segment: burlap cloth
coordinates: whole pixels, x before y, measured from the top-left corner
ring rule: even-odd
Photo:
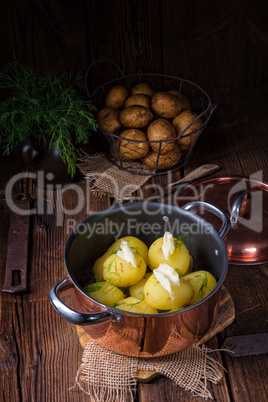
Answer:
[[[99,153],[91,155],[84,154],[79,155],[77,166],[86,179],[92,180],[93,184],[90,190],[98,196],[103,196],[108,195],[109,197],[116,198],[117,202],[128,201],[133,199],[133,193],[139,189],[146,181],[150,179],[150,171],[145,165],[141,171],[141,166],[139,162],[124,162],[124,168],[127,169],[129,168],[135,171],[135,164],[137,164],[137,170],[140,173],[136,175],[124,170],[119,169],[108,160],[104,153]]]
[[[169,378],[182,388],[189,391],[195,396],[203,397],[204,399],[213,398],[207,387],[207,382],[209,381],[215,384],[219,382],[223,375],[223,367],[213,357],[209,355],[212,351],[204,346],[193,346],[185,350],[168,356],[153,358],[141,358],[124,356],[108,350],[92,340],[87,343],[83,353],[82,363],[77,373],[75,386],[79,386],[82,391],[90,396],[90,400],[96,402],[134,401],[134,397],[137,384],[137,374],[139,370],[153,370]]]

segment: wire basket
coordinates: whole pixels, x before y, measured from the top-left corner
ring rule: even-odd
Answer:
[[[114,134],[107,131],[99,126],[98,128],[101,138],[105,153],[110,161],[120,169],[127,171],[133,174],[152,175],[152,176],[165,174],[181,168],[188,162],[192,155],[194,148],[199,137],[206,126],[216,105],[213,105],[207,93],[199,86],[187,80],[172,76],[159,74],[144,74],[124,75],[118,66],[121,77],[106,82],[90,94],[88,90],[88,74],[92,64],[88,69],[86,76],[86,87],[87,93],[91,101],[96,107],[98,111],[104,108],[105,98],[106,94],[113,86],[122,85],[130,90],[135,85],[142,82],[148,83],[154,88],[155,92],[162,91],[180,91],[187,97],[190,102],[192,111],[198,115],[181,133],[179,137],[160,141],[138,140],[121,137],[120,133]],[[177,145],[182,136],[192,138],[189,149],[183,150]],[[196,129],[191,130],[186,135],[184,134],[200,117],[202,120],[202,125]],[[170,147],[171,144],[172,152],[165,152],[165,147]],[[149,151],[144,159],[144,147]],[[123,153],[121,146],[119,152],[119,144],[123,144]],[[130,155],[132,159],[135,154],[135,160],[129,160]],[[140,147],[143,150],[139,156]],[[127,128],[122,128],[122,131]]]

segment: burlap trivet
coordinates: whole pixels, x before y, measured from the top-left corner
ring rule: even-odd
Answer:
[[[141,174],[137,175],[128,172],[124,170],[120,170],[117,166],[113,165],[107,158],[104,153],[97,153],[99,154],[90,155],[84,154],[79,156],[77,167],[86,178],[95,180],[94,184],[91,188],[92,192],[99,196],[107,195],[114,198],[119,202],[132,199],[132,194],[136,191],[151,177],[149,169],[144,166],[143,171],[146,175]],[[135,171],[135,165],[139,162],[131,162],[131,169]],[[140,169],[140,163],[139,165],[139,171]]]
[[[181,387],[191,392],[195,396],[199,396],[206,399],[213,398],[207,387],[207,380],[215,384],[220,381],[223,375],[223,368],[215,359],[207,354],[212,351],[204,347],[193,346],[181,352],[169,356],[154,358],[134,358],[120,355],[108,350],[91,340],[87,344],[83,353],[82,363],[77,373],[75,385],[78,385],[82,391],[89,395],[91,401],[100,402],[107,401],[112,402],[117,401],[124,402],[128,400],[134,400],[133,393],[136,389],[137,381],[136,379],[138,370],[154,370],[172,380]]]

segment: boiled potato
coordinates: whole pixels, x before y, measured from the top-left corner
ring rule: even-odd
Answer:
[[[178,141],[181,150],[186,150],[190,148],[193,142],[195,137],[198,133],[198,129],[202,126],[202,120],[203,119],[199,118],[193,123],[192,123],[198,116],[197,114],[189,110],[185,110],[175,117],[172,123],[175,128],[177,136],[178,138],[181,134],[183,135],[182,136]],[[189,124],[191,124],[188,129],[182,134],[184,130],[188,127]],[[190,134],[194,131],[196,131],[192,134]]]
[[[175,240],[175,250],[172,255],[170,255],[169,259],[165,259],[162,249],[163,241],[163,237],[156,240],[149,248],[148,257],[149,255],[149,268],[152,270],[159,267],[159,265],[165,263],[175,269],[180,276],[184,275],[187,271],[189,267],[191,260],[187,247],[179,240]]]
[[[182,110],[191,110],[191,106],[189,101],[187,97],[182,93],[180,91],[174,90],[172,90],[167,92],[174,94],[179,100],[181,104],[182,108]]]
[[[179,147],[175,146],[172,150],[163,155],[159,155],[158,159],[158,154],[153,152],[148,154],[148,155],[143,158],[142,161],[148,168],[153,169],[157,168],[158,170],[167,169],[177,165],[181,158],[181,152]]]
[[[116,286],[123,287],[129,286],[133,285],[142,279],[146,271],[146,265],[144,260],[138,253],[134,253],[136,264],[136,268],[129,262],[127,262],[122,258],[115,254],[111,255],[104,261],[103,268],[103,274],[104,280]]]
[[[136,129],[128,129],[121,132],[120,137],[125,138],[121,140],[120,139],[119,152],[121,160],[126,161],[130,161],[141,158],[147,155],[149,151],[149,143],[146,142],[148,139],[145,133],[140,130]],[[130,141],[134,139],[136,141]]]
[[[105,107],[119,108],[123,108],[126,100],[128,98],[129,94],[129,93],[128,89],[121,85],[117,85],[110,89],[106,95],[105,100]]]
[[[115,303],[116,303],[121,300],[125,297],[124,293],[120,289],[113,285],[106,282],[100,281],[102,282],[97,282],[86,286],[83,290],[91,297],[97,301],[108,306],[113,307],[114,307]]]
[[[115,254],[120,248],[122,241],[122,240],[126,241],[133,252],[138,254],[141,255],[145,262],[145,263],[147,267],[149,262],[148,255],[148,248],[146,244],[139,239],[133,236],[125,236],[116,240],[108,249],[104,254],[95,261],[93,268],[93,272],[97,280],[103,280],[103,265],[105,261],[110,255]]]
[[[111,107],[107,107],[102,109],[98,112],[98,113],[96,117],[97,122],[100,127],[109,132],[114,134],[119,132],[121,125],[119,121],[120,110]]]
[[[198,302],[204,298],[216,287],[217,283],[217,282],[214,276],[210,273],[206,271],[200,270],[198,271],[192,272],[187,274],[183,276],[183,280],[187,283],[191,285],[194,291],[194,293],[191,299],[190,304],[194,304]]]
[[[158,313],[157,309],[154,308],[150,306],[143,300],[139,299],[135,297],[129,297],[120,301],[115,304],[115,308],[126,311],[142,314],[156,314]]]
[[[173,118],[178,115],[181,111],[182,110],[182,106],[178,98],[178,97],[171,93],[167,92],[156,92],[153,96],[151,102],[151,108],[159,117],[170,119],[168,118]]]
[[[170,151],[175,147],[176,143],[175,141],[165,141],[160,143],[159,141],[163,140],[174,139],[176,138],[176,132],[172,124],[168,120],[164,119],[157,119],[150,124],[147,130],[147,134],[149,141],[152,141],[150,144],[153,151],[158,152],[161,145],[160,154],[165,154]],[[153,141],[158,141],[154,143]]]
[[[119,120],[122,125],[128,128],[142,128],[148,125],[151,121],[153,117],[153,115],[150,109],[143,106],[137,105],[132,105],[122,110],[119,116]]]
[[[191,286],[187,283],[180,279],[180,285],[173,285],[171,282],[171,287],[172,295],[163,287],[157,279],[154,274],[149,277],[144,287],[144,291],[145,299],[146,303],[155,308],[159,310],[165,310],[178,309],[183,306],[188,304],[193,294],[193,290]]]
[[[150,96],[148,97],[152,97],[155,92],[151,85],[147,83],[140,83],[136,85],[131,89],[131,95],[140,94],[144,94]]]
[[[137,283],[136,284],[129,287],[129,289],[130,295],[139,299],[144,299],[144,286],[148,279],[152,274],[152,272],[148,273],[146,273],[144,277]]]
[[[139,105],[143,106],[147,108],[150,108],[151,104],[151,99],[148,95],[142,94],[137,94],[130,96],[126,101],[124,107],[128,107],[134,105]]]

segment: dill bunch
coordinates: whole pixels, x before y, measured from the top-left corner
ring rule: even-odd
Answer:
[[[97,125],[93,113],[97,109],[83,97],[83,80],[80,72],[65,74],[58,76],[52,73],[44,76],[35,73],[28,65],[22,65],[17,60],[5,66],[0,72],[0,88],[11,88],[12,96],[0,103],[0,141],[4,155],[9,155],[20,148],[23,143],[33,140],[38,142],[46,141],[50,150],[54,145],[67,167],[68,172],[73,178],[76,168],[77,143],[89,144],[91,131],[97,131]]]

